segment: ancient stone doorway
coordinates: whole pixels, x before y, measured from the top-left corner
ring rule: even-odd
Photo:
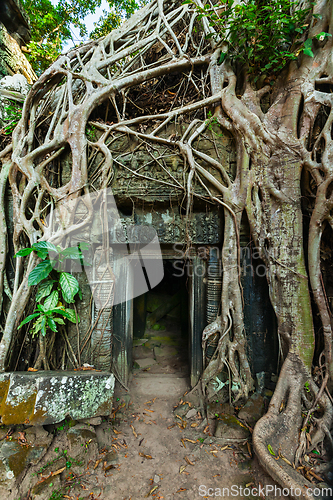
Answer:
[[[205,287],[206,263],[197,256],[193,256],[189,259],[179,259],[174,250],[162,247],[165,275],[161,283],[154,289],[134,299],[114,307],[113,320],[114,329],[113,338],[113,369],[120,380],[127,385],[131,373],[134,359],[134,370],[140,368],[159,373],[171,373],[175,371],[187,373],[192,387],[197,383],[202,371],[202,361],[201,338],[203,329],[206,325],[205,300],[206,292]],[[126,287],[130,287],[131,279],[129,275]]]

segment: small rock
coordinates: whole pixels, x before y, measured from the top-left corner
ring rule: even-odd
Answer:
[[[93,450],[97,447],[96,434],[94,430],[91,426],[86,426],[83,424],[79,424],[68,430],[67,434],[67,438],[70,448],[70,456],[73,458],[82,457],[82,450],[89,446],[89,454],[93,455]]]
[[[27,80],[23,75],[19,74],[16,74],[12,76],[6,76],[0,80],[0,86],[5,89],[10,90],[11,90],[22,93],[22,94],[26,96],[30,89],[30,85],[28,84]]]
[[[176,348],[171,346],[164,346],[160,347],[154,347],[154,352],[156,356],[161,357],[174,356],[178,354],[178,352]]]
[[[42,481],[37,482],[33,488],[32,488],[31,492],[34,498],[37,497],[45,492],[45,490],[50,490],[50,486],[52,483],[52,488],[56,490],[60,487],[60,477],[58,476],[51,476]]]
[[[81,422],[86,424],[88,425],[97,426],[101,425],[102,421],[102,418],[100,417],[92,417],[94,418],[86,419],[82,420]]]
[[[116,450],[112,450],[108,452],[103,459],[103,462],[107,462],[107,464],[109,464],[117,460],[118,458],[118,454]]]
[[[197,410],[194,408],[192,408],[187,412],[186,417],[188,419],[190,419],[196,416],[197,414]]]
[[[139,366],[141,369],[149,367],[155,365],[157,362],[152,358],[145,358],[143,359],[137,359],[136,362]]]
[[[258,393],[254,393],[239,412],[238,417],[239,419],[243,420],[252,427],[263,415],[264,413],[264,398]]]
[[[160,478],[156,473],[154,476],[154,483],[157,484],[160,482]]]
[[[174,410],[174,414],[180,416],[182,418],[187,414],[190,408],[188,404],[187,403],[183,405],[180,405]]]
[[[218,437],[228,439],[236,439],[234,440],[242,439],[246,439],[250,436],[250,432],[235,416],[227,415],[221,415],[218,420],[215,432],[215,436]]]

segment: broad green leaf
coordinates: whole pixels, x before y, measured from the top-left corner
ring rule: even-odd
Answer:
[[[311,57],[314,57],[314,55],[311,49],[303,49],[304,54]]]
[[[76,315],[74,310],[72,309],[67,308],[66,310],[65,310],[67,314],[67,318],[73,323],[76,323]],[[79,318],[78,321],[79,323]]]
[[[58,253],[58,251],[57,247],[53,244],[47,241],[39,241],[41,242],[34,243],[32,246],[33,250],[38,251],[42,250],[51,251]]]
[[[33,326],[33,328],[32,333],[33,337],[38,334],[38,332],[41,330],[41,326],[42,320],[44,316],[41,315],[35,322]]]
[[[267,447],[270,454],[274,456],[276,456],[276,455],[273,450],[271,445],[269,444]]]
[[[57,326],[53,318],[49,317],[47,319],[47,323],[49,327],[53,332],[57,332]]]
[[[57,290],[54,290],[45,300],[43,306],[45,310],[45,311],[49,311],[53,309],[58,305],[59,299],[59,294]]]
[[[28,279],[28,285],[33,286],[31,285],[36,285],[39,283],[49,275],[53,268],[53,264],[50,260],[46,260],[44,261],[39,263],[30,273]]]
[[[63,325],[65,325],[65,321],[61,318],[54,317],[53,320],[57,323]]]
[[[226,53],[222,52],[221,51],[220,57],[218,63],[219,65],[222,64],[222,63],[224,60],[226,56]]]
[[[39,284],[38,289],[38,291],[36,295],[36,300],[37,302],[41,300],[43,298],[47,296],[51,293],[53,285],[55,282],[55,280],[48,280],[44,282]]]
[[[305,50],[306,49],[310,49],[312,46],[312,39],[307,39],[304,43]]]
[[[59,279],[59,283],[61,287],[63,297],[66,302],[70,303],[74,302],[74,297],[79,290],[79,286],[78,282],[75,277],[68,273],[62,272],[60,275]]]
[[[25,248],[23,249],[22,249],[15,254],[14,257],[23,257],[28,255],[32,253],[33,252],[33,248]]]
[[[41,315],[40,314],[39,312],[36,313],[32,314],[26,317],[20,324],[18,328],[19,329],[25,324],[29,322],[33,319]]]
[[[50,312],[59,314],[63,316],[67,319],[74,323],[76,322],[75,317],[75,311],[74,311],[71,309],[65,309],[61,307],[57,307],[49,311]],[[73,315],[74,312],[74,317]],[[74,322],[73,320],[74,318]]]
[[[81,251],[88,251],[90,249],[90,245],[89,244],[85,242],[81,242],[80,244],[79,242],[79,247]]]
[[[83,258],[82,253],[79,249],[78,247],[71,247],[64,249],[61,253],[62,257],[69,258],[75,260],[79,260]]]

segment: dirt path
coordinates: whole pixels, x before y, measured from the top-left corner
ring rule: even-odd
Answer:
[[[135,370],[129,392],[117,386],[114,401],[114,410],[110,418],[91,420],[85,423],[72,422],[60,428],[27,428],[24,436],[36,451],[44,441],[48,451],[42,458],[38,459],[18,477],[13,488],[9,491],[0,485],[0,497],[10,500],[139,500],[146,498],[170,500],[183,499],[196,500],[202,498],[268,499],[286,498],[282,495],[251,489],[269,485],[274,488],[274,482],[264,474],[253,457],[250,444],[246,444],[244,440],[213,436],[214,419],[207,427],[207,421],[193,405],[185,393],[189,388],[188,378],[185,372],[162,373],[155,370]],[[12,437],[14,441],[21,438],[17,429]]]
[[[182,397],[183,391],[188,389],[187,380],[175,374],[170,375],[138,374],[133,377],[130,395],[120,390],[117,395],[118,405],[112,427],[103,425],[97,430],[98,438],[102,439],[101,434],[109,432],[111,436],[111,448],[117,448],[117,458],[105,475],[100,498],[107,500],[137,500],[150,497],[157,499],[196,499],[223,496],[237,499],[250,498],[278,498],[274,495],[251,495],[248,490],[260,485],[275,484],[262,473],[255,460],[250,458],[248,446],[218,444],[219,440],[209,436],[206,423],[198,412],[192,411],[194,415],[190,418],[175,416],[173,411],[180,401],[185,402],[178,409],[186,405],[186,395]]]

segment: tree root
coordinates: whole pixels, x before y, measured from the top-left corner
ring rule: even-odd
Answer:
[[[289,489],[292,498],[297,498],[301,495],[311,499],[317,499],[322,497],[310,495],[308,489],[315,486],[299,473],[295,464],[297,450],[299,446],[298,439],[302,424],[302,393],[305,383],[309,376],[302,362],[298,356],[290,352],[287,357],[282,367],[279,379],[267,413],[256,424],[253,434],[253,446],[260,463],[267,473],[284,488]],[[327,413],[327,419],[332,415],[332,408]]]

